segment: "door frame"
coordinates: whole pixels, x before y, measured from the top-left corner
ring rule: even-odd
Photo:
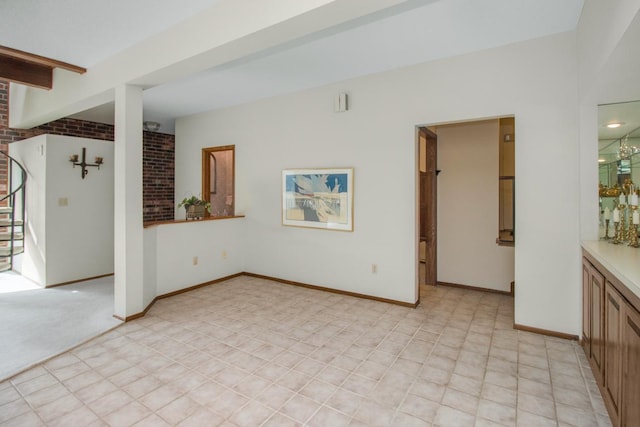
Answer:
[[[418,156],[417,175],[418,213],[417,217],[418,271],[419,275],[420,261],[419,247],[422,240],[426,240],[425,267],[426,281],[428,285],[437,286],[437,164],[437,134],[424,126],[419,126],[417,130]],[[426,166],[426,172],[421,172],[420,163],[424,156]],[[420,142],[423,136],[425,140],[425,148],[423,153]],[[426,202],[424,213],[421,204],[423,198]],[[418,276],[418,294],[420,281]],[[424,176],[425,185],[422,184]]]

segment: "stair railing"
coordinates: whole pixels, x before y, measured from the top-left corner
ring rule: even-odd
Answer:
[[[16,197],[19,197],[20,204],[19,217],[22,221],[22,230],[23,244],[24,246],[25,229],[26,222],[25,213],[25,186],[27,178],[27,173],[23,166],[6,152],[0,150],[0,155],[4,156],[8,162],[7,183],[8,194],[0,199],[0,203],[4,202],[8,202],[8,206],[11,207],[10,220],[10,230],[9,251],[10,269],[13,269],[13,259],[15,250],[15,246],[14,242],[15,236],[16,208]],[[14,180],[14,168],[17,168],[17,184]],[[14,189],[14,183],[16,186]]]

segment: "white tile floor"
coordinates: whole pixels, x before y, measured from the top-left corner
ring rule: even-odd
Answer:
[[[33,426],[130,426],[387,426],[594,426],[611,425],[582,349],[574,342],[514,330],[511,297],[450,288],[424,288],[421,307],[413,309],[290,286],[253,278],[241,277],[157,302],[144,318],[134,321],[0,384],[0,425]]]

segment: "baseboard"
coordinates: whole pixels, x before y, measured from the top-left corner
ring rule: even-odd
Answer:
[[[579,335],[573,335],[560,332],[543,329],[532,327],[527,326],[514,323],[513,328],[517,330],[520,330],[539,334],[549,336],[565,339],[579,341]]]
[[[442,286],[451,287],[484,292],[493,293],[510,296],[513,296],[513,281],[512,284],[512,288],[511,292],[509,291],[504,291],[486,288],[454,283],[437,281],[437,286]]]
[[[366,299],[412,308],[416,308],[420,302],[411,303],[378,297],[330,288],[294,281],[263,275],[245,272],[241,274],[251,277],[258,278],[295,286],[343,295]]]
[[[237,273],[232,275],[231,275],[205,282],[182,289],[164,294],[156,296],[145,308],[142,312],[131,315],[130,316],[122,317],[114,314],[113,317],[114,317],[125,322],[131,321],[145,316],[146,314],[156,302],[161,299],[167,298],[184,293],[200,288],[222,282],[237,277],[241,276],[245,273]]]
[[[157,296],[151,301],[143,311],[129,316],[123,317],[114,314],[113,317],[125,322],[131,321],[143,317],[158,300],[170,297],[184,293],[203,287],[229,280],[236,277],[243,276],[258,278],[295,286],[343,295],[367,299],[397,305],[410,308],[416,308],[419,304],[419,300],[414,303],[409,303],[401,301],[389,299],[362,294],[330,288],[314,285],[252,273],[246,272],[242,272],[209,281],[182,289]]]
[[[158,300],[170,297],[184,293],[203,287],[215,284],[235,278],[243,275],[246,273],[238,273],[209,281],[205,282],[189,287],[157,296],[154,300]]]
[[[63,286],[80,282],[92,280],[105,277],[112,276],[115,274],[113,273],[107,273],[109,274],[105,274],[91,277],[74,280],[45,286],[45,288],[53,288],[61,286]]]

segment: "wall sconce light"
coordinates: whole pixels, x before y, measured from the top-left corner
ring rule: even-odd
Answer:
[[[153,132],[157,132],[160,129],[161,125],[160,123],[152,121],[147,121],[143,122],[143,129],[147,131]]]
[[[96,167],[99,169],[100,165],[103,164],[103,157],[95,157],[95,163],[91,164],[86,162],[86,149],[84,146],[82,149],[82,159],[79,163],[79,157],[76,153],[70,156],[69,161],[72,162],[74,169],[76,165],[81,166],[81,174],[83,180],[88,172],[87,167]]]

